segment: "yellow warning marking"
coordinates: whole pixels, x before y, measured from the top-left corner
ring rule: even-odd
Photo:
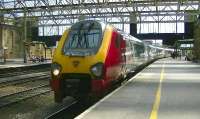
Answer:
[[[157,119],[159,107],[160,105],[161,94],[162,82],[164,78],[164,65],[163,63],[162,68],[160,78],[159,86],[157,90],[155,100],[151,114],[149,119]]]

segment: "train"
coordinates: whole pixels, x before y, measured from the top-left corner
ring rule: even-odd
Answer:
[[[170,52],[164,48],[152,45],[149,45],[138,39],[124,32],[119,30],[113,26],[104,22],[95,20],[84,20],[78,22],[74,24],[64,32],[61,38],[58,43],[53,56],[51,68],[51,73],[50,86],[54,92],[54,96],[55,102],[61,102],[66,96],[70,96],[75,98],[86,97],[96,97],[104,93],[111,88],[114,83],[119,81],[127,77],[130,73],[135,71],[138,67],[157,58],[166,57],[167,52]]]

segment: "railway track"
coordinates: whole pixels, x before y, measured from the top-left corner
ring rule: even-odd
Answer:
[[[0,88],[11,85],[19,84],[20,83],[24,83],[36,80],[39,80],[45,78],[50,78],[50,73],[48,72],[42,72],[44,73],[39,73],[24,75],[12,77],[0,78]]]
[[[62,114],[71,109],[74,107],[75,107],[79,104],[78,103],[75,99],[73,102],[67,105],[52,113],[45,117],[44,119],[57,119],[61,117],[62,115]]]
[[[50,92],[51,90],[49,86],[50,72],[45,70],[47,70],[47,68],[44,69],[38,69],[40,70],[34,69],[27,69],[27,71],[21,71],[20,69],[15,72],[11,73],[10,72],[8,73],[2,74],[2,72],[1,71],[0,78],[0,93],[1,91],[0,100],[0,108],[16,103],[39,95],[45,94]],[[41,72],[42,71],[44,72]]]
[[[0,97],[3,96],[15,93],[22,91],[27,90],[31,88],[35,87],[42,84],[47,84],[49,83],[49,79],[51,78],[48,77],[40,77],[40,79],[36,79],[31,81],[23,82],[18,82],[17,84],[5,86],[6,87],[0,87]]]
[[[73,119],[80,114],[90,107],[97,102],[98,102],[99,99],[97,100],[86,103],[79,101],[74,99],[74,100],[62,107],[56,110],[52,113],[49,114],[42,118],[47,119]]]
[[[0,99],[0,108],[16,103],[17,103],[24,100],[37,96],[44,94],[49,93],[51,90],[49,86],[49,84],[45,84],[35,87],[19,92],[7,95],[1,96]]]
[[[24,71],[16,71],[12,72],[14,71],[10,72],[1,72],[0,74],[0,78],[9,77],[21,75],[26,74],[30,74],[35,73],[44,72],[51,69],[47,68],[46,69],[42,69],[34,70],[32,69]]]

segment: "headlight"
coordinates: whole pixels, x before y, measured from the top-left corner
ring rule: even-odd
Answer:
[[[91,67],[91,73],[96,77],[101,77],[103,74],[103,63],[98,63],[94,65]]]
[[[59,64],[55,63],[54,62],[51,66],[51,69],[53,76],[58,76],[60,74],[61,70],[61,66]]]

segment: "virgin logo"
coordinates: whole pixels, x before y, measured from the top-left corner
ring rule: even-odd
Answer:
[[[73,66],[76,67],[78,66],[80,62],[78,61],[73,61]]]

